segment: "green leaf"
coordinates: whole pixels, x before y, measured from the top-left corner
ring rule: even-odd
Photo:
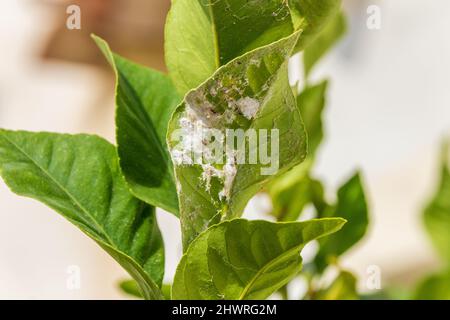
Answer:
[[[308,175],[294,184],[287,188],[281,188],[279,189],[271,188],[269,194],[271,195],[273,206],[273,210],[272,214],[276,217],[278,221],[296,221],[301,215],[303,210],[307,205],[312,204],[314,205],[323,203],[323,194],[324,192],[323,187],[320,181],[313,179]]]
[[[296,46],[295,51],[296,52],[300,51],[308,47],[329,24],[339,11],[341,4],[341,0],[288,0],[291,11],[292,19],[295,27],[301,24],[303,29],[305,30]]]
[[[303,222],[281,223],[273,223],[266,221],[251,221],[240,219],[223,222],[210,228],[193,241],[179,264],[175,276],[172,293],[172,299],[265,299],[292,279],[301,269],[302,262],[300,252],[308,242],[339,230],[346,221],[339,218],[330,218]]]
[[[315,295],[314,299],[319,300],[355,300],[359,299],[356,287],[357,283],[357,280],[353,274],[347,271],[341,271],[334,281],[330,285],[328,288],[321,290]]]
[[[158,72],[133,63],[112,52],[105,41],[97,37],[92,36],[114,70],[116,77],[116,137],[121,169],[133,194],[140,199],[154,206],[160,207],[178,216],[178,201],[173,174],[173,169],[166,143],[167,125],[173,112],[181,100],[169,78]]]
[[[271,45],[254,50],[232,61],[220,69],[206,82],[198,88],[189,92],[182,103],[176,110],[169,124],[168,144],[175,164],[175,173],[178,185],[177,189],[180,202],[180,214],[184,248],[201,232],[224,219],[229,219],[240,216],[249,199],[277,174],[281,174],[306,158],[306,135],[299,111],[288,81],[287,64],[292,49],[300,34],[296,33]],[[223,150],[217,153],[223,164],[219,164],[217,156],[207,156],[214,153],[212,143],[204,146],[203,132],[220,133],[225,137],[231,132],[227,129],[241,129],[243,133],[259,135],[265,132],[272,137],[259,138],[256,146],[249,147],[249,142],[244,150],[227,150],[226,145],[233,143],[235,139],[217,139]],[[261,155],[267,147],[270,151],[272,163],[263,165]],[[252,154],[258,156],[256,164],[252,164],[250,160]],[[198,155],[204,158],[197,161]],[[246,142],[251,139],[247,135]],[[269,172],[271,164],[273,171]],[[278,143],[279,150],[275,149]]]
[[[414,299],[419,300],[450,300],[450,269],[430,276],[423,280],[419,285],[414,295]]]
[[[335,206],[320,213],[320,217],[341,217],[349,221],[344,227],[341,232],[326,238],[320,241],[320,248],[315,260],[316,265],[319,271],[323,271],[326,266],[328,261],[341,255],[352,247],[365,235],[368,225],[368,210],[360,174],[356,173],[353,177],[342,186],[338,191],[338,200]]]
[[[162,298],[158,285],[162,280],[164,269],[164,252],[162,239],[157,224],[153,208],[135,198],[130,194],[120,171],[114,146],[99,137],[86,135],[71,135],[0,130],[0,172],[5,182],[13,192],[42,202],[55,210],[95,241],[123,266],[139,284],[145,297],[155,299]]]
[[[311,201],[311,192],[313,191],[311,188],[311,180],[309,176],[305,176],[298,182],[286,188],[282,188],[278,183],[272,185],[268,188],[268,192],[272,200],[272,206],[273,208],[271,214],[278,219],[276,221],[296,221],[300,216],[303,210]]]
[[[297,104],[303,119],[308,136],[308,156],[314,156],[318,147],[323,139],[323,131],[322,116],[326,100],[326,92],[328,85],[328,81],[324,81],[316,85],[306,87],[297,98]]]
[[[324,205],[323,187],[320,182],[310,177],[310,173],[314,158],[315,153],[323,138],[322,119],[322,115],[325,104],[325,95],[328,81],[324,81],[319,84],[305,88],[297,98],[297,104],[303,119],[308,135],[308,153],[307,160],[289,171],[273,180],[268,186],[267,190],[272,200],[273,209],[272,214],[276,217],[278,221],[294,221],[298,219],[302,212],[305,206],[311,203],[314,204],[319,211],[323,209]]]
[[[142,298],[142,296],[138,283],[134,280],[124,280],[119,283],[119,285],[120,289],[124,292],[136,298]]]
[[[138,284],[135,280],[124,280],[119,283],[119,285],[120,289],[124,292],[136,298],[143,298]],[[170,299],[171,297],[171,285],[165,284],[164,283],[161,287],[161,291],[165,299]]]
[[[325,27],[304,51],[303,57],[305,78],[307,78],[310,72],[315,65],[337,42],[342,38],[346,31],[346,22],[344,14],[341,12],[339,12],[327,23]]]
[[[184,94],[189,90],[195,88],[212,75],[220,66],[224,65],[233,59],[251,50],[271,43],[289,35],[293,32],[293,27],[289,9],[286,0],[262,0],[256,1],[234,0],[173,0],[171,9],[168,15],[165,30],[165,47],[166,63],[174,82],[180,93]]]
[[[424,221],[429,235],[435,247],[444,260],[446,264],[450,266],[450,191],[449,146],[448,141],[443,147],[441,159],[441,173],[440,182],[436,193],[424,212]]]
[[[271,197],[273,209],[271,213],[279,221],[296,221],[300,216],[303,210],[307,205],[312,204],[316,207],[316,210],[321,211],[324,206],[326,206],[324,198],[324,191],[321,182],[310,177],[310,172],[313,158],[309,157],[303,163],[295,167],[289,171],[270,182],[266,188],[266,190]]]
[[[306,79],[313,68],[320,59],[342,38],[347,30],[347,23],[344,16],[343,12],[337,12],[328,22],[325,27],[318,35],[308,46],[305,50],[303,57],[303,61],[305,76]]]
[[[166,63],[176,87],[183,94],[199,85],[212,75],[220,66],[224,65],[233,59],[259,47],[270,44],[299,30],[304,30],[304,33],[296,45],[295,52],[301,51],[310,44],[339,11],[341,0],[260,0],[256,1],[238,0],[173,0],[171,9],[168,15],[165,30],[165,51]]]

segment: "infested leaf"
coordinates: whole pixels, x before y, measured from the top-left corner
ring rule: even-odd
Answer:
[[[189,92],[182,103],[176,110],[169,124],[168,142],[175,168],[180,204],[180,215],[185,249],[198,234],[222,220],[240,216],[249,199],[272,178],[304,160],[306,153],[306,137],[301,117],[288,81],[287,64],[291,51],[300,34],[296,33],[289,37],[250,52],[219,69],[211,78],[198,88]],[[221,133],[224,138],[231,132],[235,134],[237,129],[246,134],[257,136],[258,144],[250,146],[251,136],[246,136],[244,141],[247,146],[239,150],[233,139],[216,139],[223,147],[219,155],[219,162],[212,147],[206,146],[202,133],[207,132]],[[265,149],[271,156],[270,163],[264,165],[261,155]],[[260,138],[263,132],[269,132],[271,137]],[[258,156],[257,161],[251,164],[252,155]],[[237,148],[226,148],[230,141]]]

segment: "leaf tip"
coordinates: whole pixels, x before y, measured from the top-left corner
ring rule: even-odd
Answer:
[[[330,233],[334,233],[340,231],[344,225],[348,222],[348,220],[341,217],[336,217],[334,218],[329,218],[329,220],[331,223],[332,224],[331,231]]]
[[[109,45],[107,41],[93,33],[91,33],[90,36],[96,44],[107,60],[110,65],[115,69],[114,57]]]

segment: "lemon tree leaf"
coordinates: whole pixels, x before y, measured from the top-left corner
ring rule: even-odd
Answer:
[[[11,190],[17,194],[35,199],[47,205],[59,213],[95,241],[115,259],[138,282],[143,295],[148,299],[162,299],[159,287],[162,281],[164,270],[164,251],[162,238],[155,217],[154,208],[137,199],[130,194],[120,171],[114,146],[97,136],[83,135],[73,135],[0,130],[0,174]]]
[[[306,48],[316,40],[318,36],[329,24],[336,15],[341,5],[341,0],[288,0],[289,5],[294,26],[301,24],[304,31],[304,33],[297,44],[295,50],[296,53]]]
[[[356,286],[357,286],[357,280],[355,276],[351,273],[347,271],[343,270],[338,275],[330,285],[325,289],[318,291],[314,297],[315,300],[355,300],[359,299]]]
[[[323,81],[316,85],[307,86],[300,94],[297,98],[297,104],[303,119],[308,136],[308,156],[314,157],[316,151],[323,139],[323,128],[322,117],[325,106],[328,81]]]
[[[234,0],[174,0],[167,18],[165,33],[165,47],[166,63],[172,78],[180,93],[184,94],[189,90],[195,88],[212,75],[220,66],[224,65],[233,59],[253,49],[273,42],[289,35],[293,32],[293,26],[287,2],[282,0],[262,0],[256,1]]]
[[[303,119],[308,136],[308,154],[307,158],[304,162],[282,175],[276,178],[267,186],[267,190],[272,200],[273,209],[272,214],[280,221],[294,221],[298,219],[306,205],[313,204],[317,210],[322,211],[324,206],[324,192],[321,182],[311,177],[310,173],[314,160],[315,153],[323,138],[322,117],[325,104],[325,97],[328,81],[324,81],[316,85],[306,87],[297,97],[297,104]]]
[[[363,238],[367,230],[369,222],[368,209],[362,181],[360,173],[356,173],[338,190],[337,197],[338,197],[337,204],[319,213],[319,217],[341,217],[347,220],[348,222],[339,233],[326,238],[320,241],[320,248],[315,260],[318,270],[321,271],[326,267],[328,261],[341,255],[347,251]]]
[[[309,74],[317,62],[342,38],[346,31],[346,20],[344,15],[342,12],[338,12],[327,22],[324,28],[306,48],[305,48],[303,57],[305,78],[307,78]]]
[[[207,81],[198,88],[189,92],[182,103],[176,110],[169,124],[168,142],[174,164],[180,207],[180,216],[185,248],[201,232],[222,220],[240,216],[249,199],[271,179],[303,161],[306,156],[306,135],[303,123],[288,81],[287,64],[292,49],[297,41],[299,33],[296,33],[270,45],[256,49],[230,62],[221,68]],[[223,146],[222,152],[217,152],[222,163],[218,165],[216,156],[209,158],[209,154],[215,153],[210,144],[206,148],[203,134],[205,132],[221,133],[226,141],[216,141]],[[238,129],[248,135],[257,135],[258,142],[250,147],[250,137],[246,135],[246,147],[239,149],[233,136],[228,140],[229,132],[238,133]],[[261,155],[266,149],[271,156],[267,165]],[[232,143],[236,149],[228,152],[226,146]],[[250,160],[252,155],[258,157],[254,163]],[[261,138],[262,133],[268,134],[265,138]],[[196,156],[200,156],[202,161],[197,161]]]
[[[166,143],[167,126],[171,116],[181,99],[171,81],[167,76],[158,72],[131,62],[112,52],[105,41],[97,37],[92,36],[111,65],[116,75],[116,136],[120,166],[132,193],[140,199],[154,206],[160,207],[178,216],[178,202],[172,165]]]
[[[167,18],[165,32],[165,56],[168,69],[177,89],[183,94],[199,85],[212,75],[218,68],[235,58],[259,47],[270,44],[299,30],[304,30],[304,35],[298,41],[295,47],[295,52],[302,50],[315,40],[317,36],[337,13],[341,5],[341,0],[260,0],[256,1],[238,0],[173,0],[171,8]]]
[[[339,218],[326,218],[317,220],[311,220],[303,222],[275,223],[264,221],[250,221],[242,219],[237,219],[223,222],[210,228],[193,241],[181,261],[176,272],[172,292],[172,299],[264,299],[290,281],[301,270],[302,262],[300,254],[303,247],[310,241],[338,231],[346,221]]]
[[[142,298],[142,295],[139,286],[137,282],[133,280],[124,280],[119,283],[119,288],[124,292],[127,294],[136,298]]]

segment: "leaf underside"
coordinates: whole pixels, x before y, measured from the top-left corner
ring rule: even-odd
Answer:
[[[341,228],[345,220],[336,218],[300,222],[282,223],[273,223],[265,221],[251,221],[239,219],[223,222],[210,228],[193,241],[180,263],[177,269],[172,290],[172,299],[265,299],[292,279],[301,269],[301,261],[300,251],[307,242],[337,231]]]

